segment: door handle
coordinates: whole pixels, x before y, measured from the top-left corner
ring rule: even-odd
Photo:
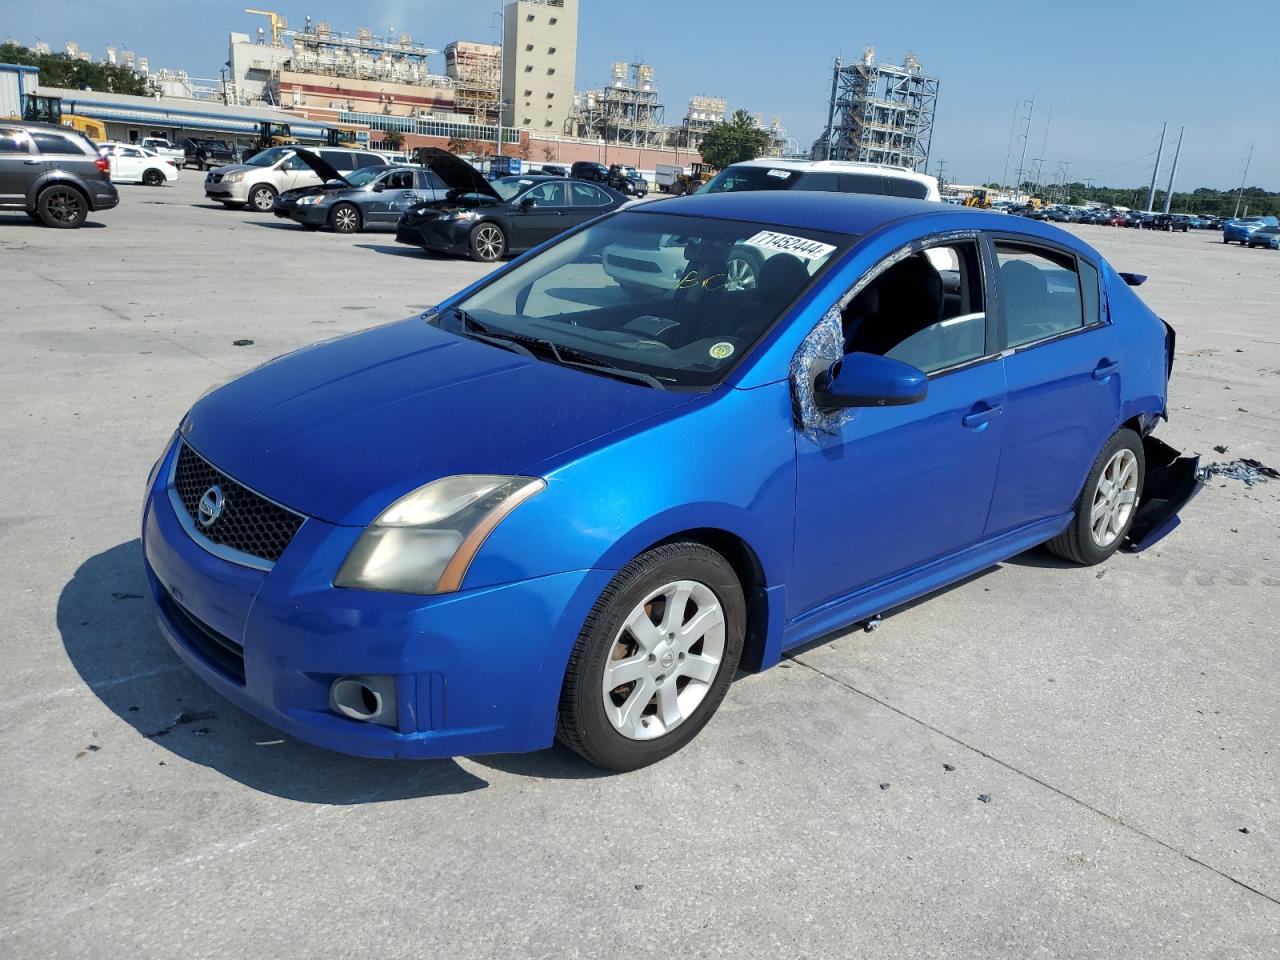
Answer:
[[[980,428],[995,418],[1002,414],[1002,405],[989,405],[982,403],[980,409],[976,408],[961,418],[962,425],[967,428]]]
[[[1093,379],[1097,381],[1104,381],[1120,371],[1120,362],[1103,359],[1098,364],[1092,372]]]
[[[44,162],[41,159],[26,159],[23,161],[25,165],[38,165]]]

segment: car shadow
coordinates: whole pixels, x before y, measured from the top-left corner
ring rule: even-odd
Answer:
[[[169,647],[156,624],[139,541],[134,539],[86,559],[60,593],[56,620],[68,658],[88,687],[111,711],[143,737],[179,757],[215,770],[257,791],[307,803],[344,805],[467,793],[489,785],[452,761],[400,761],[357,758],[313,747],[278,732],[222,698],[187,669]],[[555,776],[568,768],[565,758],[552,755],[545,762],[532,755],[507,764],[512,771],[529,776]],[[507,768],[488,759],[497,770]]]
[[[0,226],[11,227],[15,226],[28,227],[39,229],[46,229],[42,223],[33,220],[21,211],[17,211],[15,216],[12,211],[6,211],[0,214]],[[85,220],[78,229],[97,229],[107,227],[106,223],[89,220]]]
[[[431,254],[421,248],[404,244],[389,245],[368,243],[356,243],[354,247],[389,255],[425,260],[436,259]]]
[[[1045,545],[1039,545],[1008,559],[1004,562],[1016,566],[1047,569],[1074,569],[1080,565],[1054,555]]]

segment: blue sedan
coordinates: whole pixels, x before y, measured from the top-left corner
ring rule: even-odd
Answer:
[[[543,749],[558,738],[596,764],[627,771],[666,757],[692,739],[717,710],[737,670],[772,667],[786,651],[936,590],[1040,543],[1076,564],[1099,564],[1122,546],[1137,550],[1166,534],[1200,484],[1195,464],[1151,435],[1166,413],[1175,334],[1130,289],[1143,278],[1116,273],[1092,248],[1048,224],[910,200],[837,194],[771,192],[700,195],[627,209],[585,225],[524,256],[420,316],[288,354],[207,393],[191,408],[150,476],[142,525],[147,571],[163,631],[180,657],[212,687],[250,713],[305,741],[363,756],[419,758]]]

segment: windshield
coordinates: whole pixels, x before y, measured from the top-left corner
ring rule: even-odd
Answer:
[[[816,276],[848,246],[849,236],[797,228],[768,228],[745,222],[632,212],[606,218],[570,236],[539,255],[512,268],[457,305],[464,314],[445,310],[435,322],[454,332],[511,339],[540,359],[624,372],[664,387],[699,389],[715,385],[742,359]]]
[[[272,166],[284,158],[293,154],[294,150],[290,147],[273,147],[254,154],[243,162],[254,166],[267,167]]]
[[[699,192],[712,193],[740,191],[784,190],[793,186],[800,175],[798,171],[756,166],[731,166],[721,172],[708,182]]]
[[[342,175],[347,184],[354,186],[362,186],[370,183],[388,172],[387,168],[383,166],[375,166],[371,167],[364,167],[354,171],[345,173]]]
[[[490,185],[502,200],[511,200],[519,193],[533,185],[534,181],[526,178],[508,177],[492,181]]]

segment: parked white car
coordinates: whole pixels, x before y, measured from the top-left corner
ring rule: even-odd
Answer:
[[[183,147],[161,137],[150,137],[141,139],[136,145],[161,157],[172,158],[180,163],[185,160],[185,151]]]
[[[179,179],[179,159],[159,156],[136,145],[114,142],[99,143],[99,153],[108,160],[111,180],[116,183],[141,183],[151,186],[160,186]]]

